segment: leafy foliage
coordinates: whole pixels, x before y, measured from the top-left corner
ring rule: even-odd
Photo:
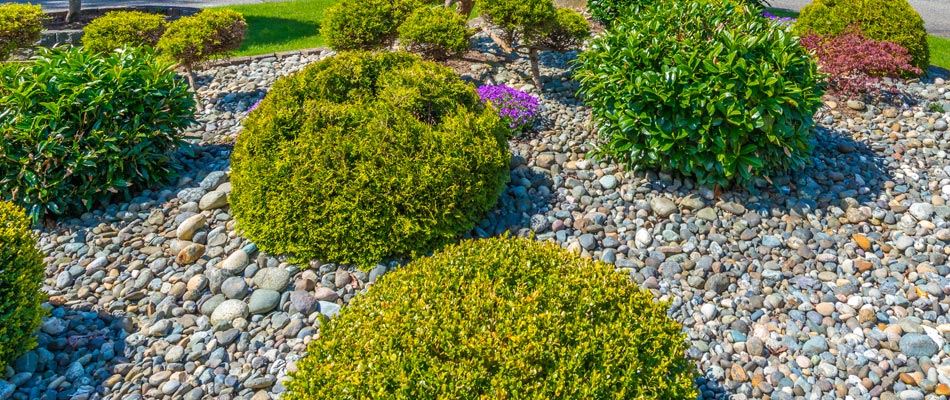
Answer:
[[[536,43],[540,43],[546,36],[552,23],[556,18],[556,10],[553,0],[478,0],[477,7],[486,21],[495,26],[503,32],[505,40],[509,43],[522,42],[526,46]]]
[[[442,60],[465,51],[468,47],[471,33],[467,27],[465,18],[456,12],[444,7],[420,7],[412,13],[398,29],[400,42],[410,51],[418,53],[427,58],[438,60]]]
[[[238,49],[243,41],[247,27],[246,21],[242,15],[229,9],[206,9],[194,15],[181,18],[169,24],[165,33],[158,42],[157,47],[162,54],[178,63],[189,71],[215,56],[224,54]]]
[[[35,62],[0,70],[0,198],[26,206],[35,221],[49,214],[56,215],[89,209],[98,200],[107,198],[114,194],[128,194],[131,189],[159,182],[168,174],[169,153],[179,142],[179,131],[191,122],[195,106],[192,96],[168,65],[160,61],[146,48],[130,48],[120,52],[93,54],[78,47],[41,52]]]
[[[231,209],[243,234],[269,253],[285,253],[332,262],[368,265],[388,258],[424,255],[470,229],[495,203],[508,178],[508,129],[494,111],[481,105],[473,87],[461,80],[450,69],[406,53],[342,53],[278,80],[261,103],[245,120],[245,129],[238,138],[232,158],[232,182]]]
[[[843,34],[853,29],[858,29],[868,38],[878,41],[893,42],[907,49],[912,57],[912,64],[923,71],[927,69],[929,62],[929,50],[927,42],[927,35],[922,18],[906,0],[815,0],[810,4],[803,8],[795,25],[796,32],[803,36],[809,33],[830,37]]]
[[[657,0],[587,0],[587,7],[592,17],[596,20],[608,27],[612,25],[614,21],[621,17],[630,10],[640,6],[650,6],[659,3],[665,3],[665,1]],[[742,3],[764,9],[767,4],[767,0],[741,0]]]
[[[44,273],[43,257],[37,248],[35,238],[30,229],[30,222],[21,208],[8,202],[0,201],[0,322],[0,369],[4,367],[18,356],[36,346],[35,331],[39,327],[44,311],[41,306],[44,296],[41,290]]]
[[[590,36],[590,25],[582,14],[567,8],[557,8],[554,20],[547,28],[547,32],[540,40],[540,47],[558,51],[567,51],[573,48],[580,47],[583,41]]]
[[[813,34],[809,34],[801,38],[802,45],[815,54],[822,72],[828,75],[829,91],[835,94],[849,96],[872,95],[879,93],[882,86],[881,77],[898,78],[911,75],[920,75],[923,71],[911,64],[911,56],[906,49],[895,43],[877,41],[864,37],[859,31],[854,31],[832,37],[823,37]]]
[[[580,92],[592,110],[602,141],[600,153],[626,164],[677,171],[704,184],[749,183],[753,178],[796,167],[808,162],[813,142],[813,115],[819,106],[823,88],[822,78],[812,58],[789,30],[760,16],[754,7],[710,0],[706,1],[664,3],[662,7],[642,7],[594,40],[589,50],[581,54],[575,76],[580,83]]]
[[[5,3],[0,5],[0,60],[7,59],[14,50],[31,46],[40,39],[42,28],[42,18],[43,14],[40,6],[28,4]]]
[[[357,298],[336,317],[322,327],[319,340],[312,341],[306,357],[298,362],[298,370],[290,376],[287,400],[388,398],[416,399],[695,399],[691,363],[684,357],[687,346],[681,326],[666,315],[667,304],[653,302],[652,295],[606,264],[579,258],[552,244],[525,239],[494,238],[462,242],[383,276],[367,293]]]
[[[414,11],[422,7],[443,3],[438,0],[343,0],[328,10],[321,31],[329,46],[335,50],[341,51],[350,50],[371,50],[390,46],[396,37],[400,26]]]
[[[139,47],[143,46],[154,47],[164,32],[166,27],[165,17],[161,15],[136,11],[113,11],[93,20],[84,27],[82,41],[84,47],[94,52],[110,52],[121,47]]]

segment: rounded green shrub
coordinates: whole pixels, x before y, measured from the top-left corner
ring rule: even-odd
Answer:
[[[688,347],[679,324],[666,316],[667,304],[654,302],[652,294],[639,288],[629,277],[615,272],[611,266],[578,257],[552,244],[525,239],[496,238],[466,241],[409,264],[386,275],[321,328],[319,339],[313,341],[288,383],[288,400],[385,398],[416,399],[694,399],[693,366],[684,356]]]
[[[640,8],[592,41],[588,50],[579,55],[575,78],[580,82],[580,93],[592,110],[601,140],[598,152],[628,165],[671,170],[697,179],[701,184],[726,185],[733,183],[748,184],[755,178],[797,167],[808,162],[813,144],[813,115],[819,107],[824,85],[814,60],[789,30],[760,16],[757,7],[707,0],[665,3],[661,6]]]
[[[659,0],[587,0],[587,7],[593,19],[594,19],[608,27],[616,20],[632,10],[639,6],[651,6],[658,3],[664,3],[667,1]],[[764,9],[767,5],[767,0],[738,0],[743,3]]]
[[[371,50],[391,46],[398,34],[398,27],[417,9],[435,4],[441,4],[440,0],[343,0],[327,10],[321,29],[321,33],[330,48],[338,51],[355,50]]]
[[[166,31],[159,40],[157,48],[162,55],[171,59],[189,71],[189,79],[194,68],[216,56],[222,55],[238,49],[243,42],[247,27],[244,17],[236,11],[225,9],[205,9],[194,15],[183,17],[169,24]]]
[[[40,5],[9,3],[0,4],[0,60],[6,59],[17,49],[31,46],[40,39],[42,28],[42,20],[43,14]]]
[[[21,208],[8,202],[0,201],[0,368],[3,368],[21,354],[33,348],[36,344],[35,333],[44,314],[41,304],[44,297],[41,287],[44,276],[43,258],[36,246],[35,238],[30,229],[30,222]]]
[[[517,41],[532,43],[542,40],[548,32],[551,22],[557,18],[557,12],[553,0],[478,0],[477,7],[487,22],[495,26],[503,32],[505,40],[510,43]]]
[[[814,33],[823,36],[836,36],[855,28],[860,30],[868,38],[878,41],[893,42],[907,49],[911,55],[913,65],[925,72],[929,65],[929,49],[927,41],[927,35],[922,18],[906,0],[815,0],[802,9],[799,17],[794,26],[797,33],[802,34]]]
[[[49,215],[58,215],[87,210],[99,200],[106,200],[116,194],[128,195],[132,189],[161,182],[169,173],[170,153],[180,142],[180,131],[193,121],[195,103],[186,85],[165,62],[160,61],[148,48],[130,48],[123,52],[93,53],[78,47],[42,51],[34,62],[0,70],[0,200],[10,200],[27,208],[34,221]]]
[[[442,60],[458,54],[466,50],[469,44],[470,31],[467,27],[465,18],[456,12],[444,7],[420,7],[408,17],[398,30],[400,42],[410,51],[418,53],[429,59]]]
[[[277,81],[259,106],[246,119],[232,156],[232,180],[231,209],[243,234],[267,252],[366,266],[384,259],[410,257],[427,253],[468,231],[495,203],[508,178],[508,128],[495,111],[482,106],[474,89],[449,69],[407,53],[344,52]]]
[[[166,27],[165,17],[161,15],[136,11],[113,11],[95,19],[83,28],[82,46],[92,51],[101,52],[110,52],[121,47],[138,47],[145,46],[154,47],[164,32]]]
[[[584,40],[590,36],[590,25],[583,15],[573,10],[566,8],[557,8],[555,17],[550,23],[550,27],[548,31],[541,41],[541,46],[550,49],[558,51],[566,51],[580,46]]]

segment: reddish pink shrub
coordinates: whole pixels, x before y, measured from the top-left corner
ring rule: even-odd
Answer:
[[[898,78],[922,74],[921,70],[910,63],[912,59],[907,49],[893,42],[877,41],[865,37],[858,31],[851,31],[837,36],[825,37],[814,34],[809,34],[801,38],[801,44],[816,55],[821,72],[828,74],[829,93],[850,96],[878,94],[882,86],[881,77]]]

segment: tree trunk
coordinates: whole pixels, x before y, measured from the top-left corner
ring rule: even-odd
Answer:
[[[471,13],[474,6],[475,0],[459,0],[459,4],[458,8],[459,14],[467,18]]]
[[[78,17],[81,9],[81,0],[68,0],[68,10],[65,18],[65,22],[69,23],[74,21],[74,19]]]
[[[186,72],[186,75],[189,85],[191,89],[194,93],[197,98],[197,94],[198,95],[196,82],[196,78],[192,68],[188,67],[185,68]]]
[[[543,91],[543,87],[541,81],[539,66],[538,48],[531,47],[529,50],[529,57],[531,72],[531,76],[534,84],[539,91]]]

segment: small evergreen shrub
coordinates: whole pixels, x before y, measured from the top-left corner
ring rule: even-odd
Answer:
[[[667,1],[659,0],[587,0],[587,7],[593,19],[600,22],[608,27],[625,13],[638,6],[651,6],[658,3],[664,3]],[[767,0],[740,0],[744,3],[764,9],[767,4]]]
[[[34,221],[47,216],[87,210],[98,200],[105,200],[116,194],[129,194],[131,189],[158,183],[169,174],[169,154],[179,143],[180,131],[192,121],[195,103],[186,86],[166,63],[160,61],[146,48],[128,48],[121,52],[93,53],[74,47],[42,51],[34,62],[16,67],[0,69],[0,200],[10,200],[27,208]]]
[[[194,68],[209,60],[213,57],[222,55],[238,49],[243,41],[247,27],[246,21],[242,15],[232,10],[224,9],[206,9],[194,15],[183,17],[169,24],[166,31],[157,44],[158,50],[166,57],[176,62],[188,72],[189,82],[194,88],[194,78],[192,72]]]
[[[6,60],[16,49],[29,47],[39,40],[42,30],[42,20],[43,14],[40,5],[9,3],[0,4],[0,60]]]
[[[885,77],[898,78],[911,75],[919,75],[923,72],[911,63],[911,56],[906,49],[895,43],[876,41],[865,37],[859,32],[854,31],[832,37],[823,37],[813,34],[809,34],[801,38],[802,45],[814,53],[817,58],[822,73],[828,74],[829,92],[834,94],[848,96],[877,95],[880,91],[883,84],[880,78]]]
[[[477,7],[486,21],[501,30],[506,41],[510,44],[521,42],[526,45],[539,42],[544,39],[552,22],[556,20],[557,11],[553,0],[478,0]]]
[[[327,10],[321,29],[321,32],[329,47],[337,51],[374,49],[386,46],[391,43],[397,27],[393,22],[393,8],[390,0],[343,0]]]
[[[41,290],[44,273],[43,257],[36,246],[35,238],[30,228],[30,222],[21,208],[8,202],[0,201],[0,368],[4,368],[18,356],[36,346],[35,331],[39,326],[44,312],[41,306],[44,296]]]
[[[795,25],[796,32],[803,36],[809,33],[830,37],[846,33],[853,29],[858,29],[868,38],[878,41],[893,42],[907,49],[911,55],[913,65],[925,72],[929,65],[929,49],[927,41],[927,35],[922,18],[906,0],[815,0],[810,4],[803,8]]]
[[[590,36],[590,25],[582,14],[567,8],[558,8],[555,14],[555,18],[549,27],[547,32],[540,41],[540,47],[558,51],[567,51],[573,48],[579,47],[586,38]]]
[[[819,106],[823,88],[822,78],[812,57],[789,30],[760,16],[754,7],[710,0],[666,3],[661,6],[640,8],[594,40],[589,49],[579,56],[575,77],[579,81],[581,94],[591,108],[601,138],[600,153],[628,165],[672,170],[695,178],[702,184],[727,185],[733,183],[748,184],[754,177],[764,176],[802,165],[808,161],[813,143],[813,115]]]
[[[165,17],[161,15],[136,11],[113,11],[91,21],[83,30],[82,44],[87,49],[97,52],[110,52],[121,47],[139,47],[143,46],[154,47],[164,32],[166,27]]]
[[[654,302],[652,295],[606,264],[580,258],[552,244],[525,239],[496,238],[465,241],[384,275],[367,293],[358,297],[335,318],[324,325],[288,382],[288,400],[389,398],[420,399],[694,399],[698,394],[693,384],[693,367],[684,354],[688,347],[679,324],[666,316],[667,304]]]
[[[410,15],[402,25],[398,28],[399,40],[408,50],[420,54],[429,59],[442,60],[461,53],[468,48],[470,32],[466,25],[466,19],[456,12],[444,7],[420,7]]]
[[[278,80],[257,108],[248,115],[232,156],[232,180],[231,209],[243,234],[269,253],[287,253],[304,258],[368,266],[385,259],[411,257],[427,253],[468,231],[495,203],[508,178],[508,128],[492,109],[482,106],[474,89],[449,69],[407,53],[342,53]]]

